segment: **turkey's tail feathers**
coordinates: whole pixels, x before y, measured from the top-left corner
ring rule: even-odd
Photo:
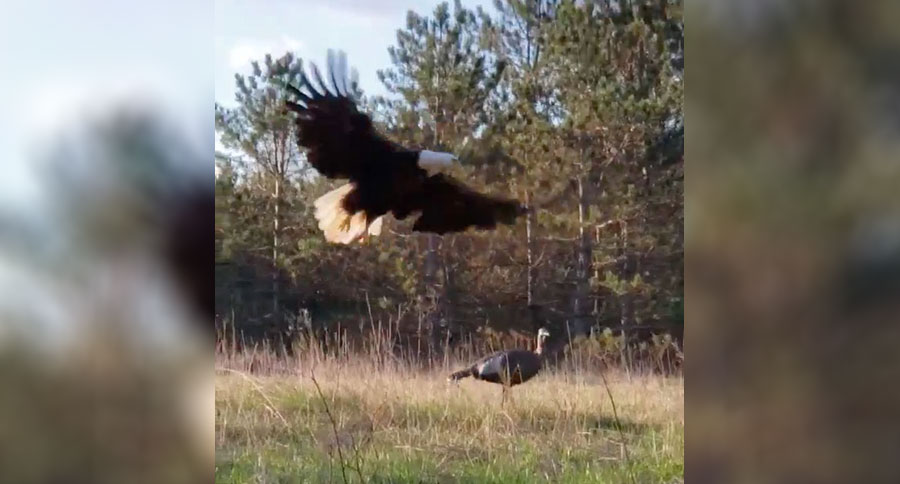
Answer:
[[[348,244],[358,241],[362,243],[370,236],[380,236],[384,216],[369,221],[365,212],[348,213],[343,206],[344,199],[352,192],[355,187],[354,183],[348,183],[327,193],[314,201],[315,213],[319,229],[323,231],[326,241],[334,243]]]

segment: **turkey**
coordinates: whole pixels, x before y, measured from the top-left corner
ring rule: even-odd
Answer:
[[[489,382],[501,384],[503,388],[502,397],[502,402],[506,401],[509,388],[527,381],[534,377],[541,369],[542,365],[544,344],[545,340],[550,334],[546,328],[540,328],[538,332],[536,349],[532,351],[519,349],[499,351],[486,357],[469,367],[453,373],[449,376],[448,381],[453,382],[469,377]]]

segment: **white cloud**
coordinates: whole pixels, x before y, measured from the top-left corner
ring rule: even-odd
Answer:
[[[242,70],[249,66],[252,60],[260,60],[267,54],[271,54],[274,56],[279,56],[289,51],[294,52],[302,51],[304,47],[303,43],[287,35],[281,35],[277,40],[244,39],[236,41],[228,52],[228,63],[230,68],[234,70]]]
[[[291,51],[298,51],[302,49],[302,43],[299,41],[291,37],[286,35],[282,35],[280,40],[285,47]]]
[[[342,17],[347,16],[365,22],[370,22],[388,19],[397,20],[402,20],[407,10],[412,9],[417,11],[430,13],[434,8],[432,3],[439,3],[440,0],[436,2],[403,0],[303,0],[298,3],[305,9],[312,7],[324,8],[336,12],[340,12]],[[451,12],[453,7],[450,1]],[[462,2],[467,4],[472,2]]]
[[[229,67],[233,69],[238,69],[242,68],[252,60],[259,58],[262,52],[264,55],[265,48],[245,41],[234,46],[228,53],[228,59]]]

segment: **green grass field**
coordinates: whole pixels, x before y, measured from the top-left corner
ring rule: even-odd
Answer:
[[[315,363],[313,382],[308,363],[290,371],[270,372],[266,377],[229,369],[220,362],[216,379],[216,482],[466,482],[477,483],[504,482],[640,482],[683,482],[684,442],[683,378],[607,372],[606,385],[598,372],[546,372],[513,390],[513,400],[502,407],[500,386],[468,379],[457,385],[446,383],[446,373],[408,370],[398,365],[372,365],[362,359]]]

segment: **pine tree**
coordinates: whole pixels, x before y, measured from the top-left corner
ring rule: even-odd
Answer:
[[[247,180],[268,192],[271,201],[266,205],[271,215],[270,237],[271,259],[271,311],[273,326],[281,327],[280,288],[279,268],[282,256],[281,252],[286,194],[291,180],[303,175],[308,169],[298,148],[293,122],[283,108],[286,92],[285,83],[297,84],[301,78],[302,61],[287,53],[275,61],[268,53],[264,58],[262,67],[258,61],[252,61],[252,71],[248,76],[235,74],[237,107],[229,109],[216,104],[215,111],[216,128],[225,147],[240,153],[239,157],[244,158],[249,169]]]
[[[561,163],[554,153],[556,137],[552,123],[552,82],[545,74],[546,31],[554,18],[558,0],[495,0],[494,6],[498,13],[495,21],[488,23],[490,46],[508,66],[501,87],[499,122],[495,124],[498,141],[509,158],[509,168],[514,176],[509,177],[510,188],[530,204],[546,201],[552,193],[560,193],[567,185],[567,174],[559,169]],[[530,310],[531,324],[536,327],[542,323],[537,319],[539,305],[534,293],[537,283],[536,240],[539,229],[536,212],[529,212],[525,218],[525,242],[526,270],[525,301]]]
[[[485,107],[492,92],[496,88],[504,67],[502,63],[494,62],[481,47],[482,18],[456,0],[452,12],[447,2],[438,5],[431,16],[421,16],[411,11],[407,15],[406,28],[397,32],[397,44],[388,49],[394,67],[379,71],[378,76],[395,99],[391,100],[380,99],[379,104],[395,111],[389,121],[392,134],[409,137],[399,140],[409,145],[436,150],[472,153],[465,148],[486,125]],[[433,235],[425,235],[425,259],[422,274],[430,335],[434,338],[440,336],[437,330],[442,315],[448,325],[452,318],[453,303],[446,298],[452,290],[453,266],[440,256],[441,248],[448,241]]]
[[[554,58],[555,76],[559,81],[558,99],[563,107],[565,138],[577,157],[579,190],[578,217],[579,234],[578,261],[573,302],[577,332],[585,331],[589,280],[619,295],[621,323],[634,321],[633,296],[649,289],[642,281],[641,258],[634,253],[653,246],[658,234],[647,233],[647,218],[652,209],[651,204],[662,181],[658,163],[650,163],[646,147],[659,138],[667,119],[680,110],[680,80],[672,61],[671,43],[666,42],[670,22],[668,9],[652,8],[649,2],[619,2],[614,9],[610,4],[560,2],[548,54]],[[587,224],[619,229],[617,234],[605,233],[605,240],[613,243],[614,254],[592,247]],[[618,260],[616,274],[608,270],[601,283],[591,261],[597,257]],[[676,210],[681,207],[679,193],[667,193],[660,197],[667,202],[674,201]],[[589,213],[594,204],[608,208]]]

